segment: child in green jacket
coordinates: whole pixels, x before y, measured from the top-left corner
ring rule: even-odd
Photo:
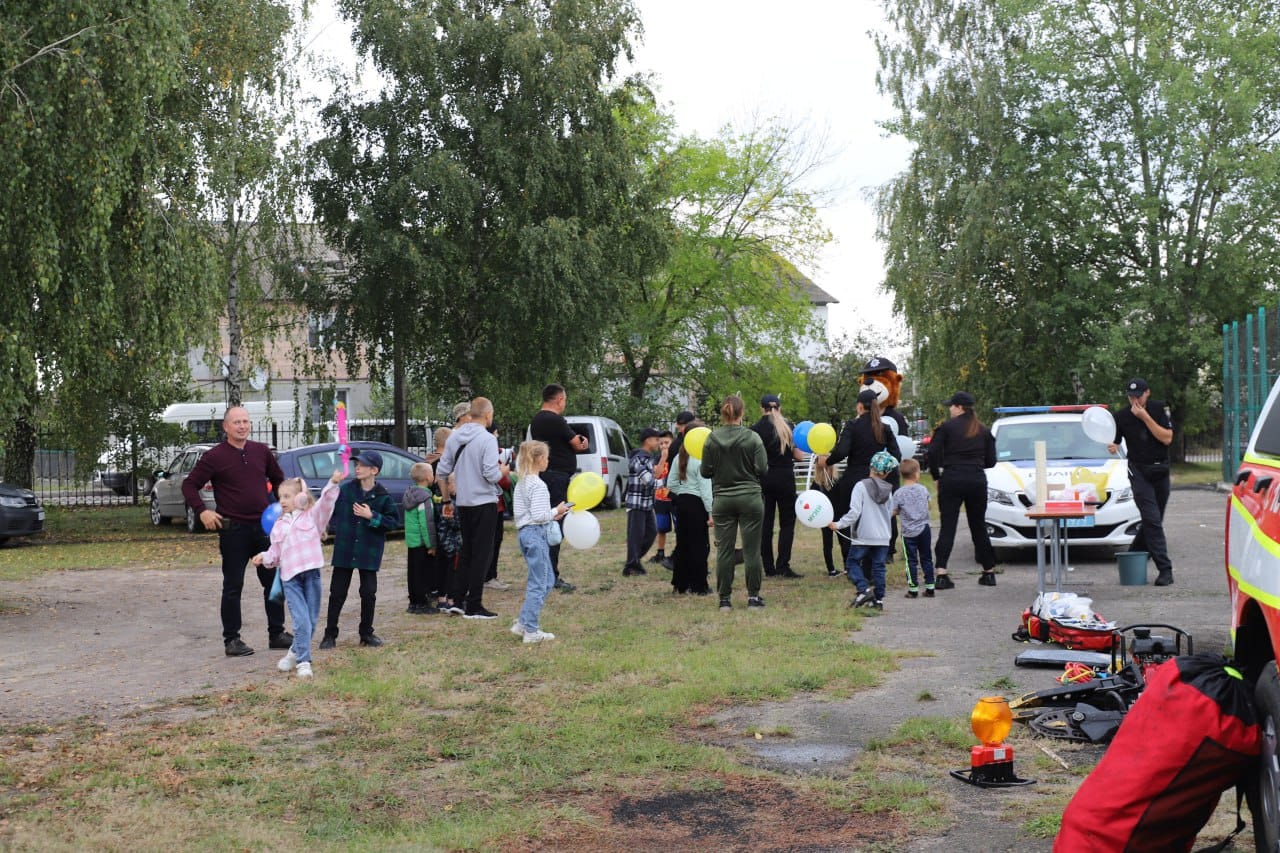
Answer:
[[[432,466],[425,461],[413,465],[409,472],[414,484],[406,490],[402,502],[404,517],[405,541],[407,549],[407,579],[409,603],[407,612],[411,614],[432,614],[440,612],[431,597],[430,572],[435,562],[436,544],[434,540],[435,520],[435,511],[431,487],[435,479]]]

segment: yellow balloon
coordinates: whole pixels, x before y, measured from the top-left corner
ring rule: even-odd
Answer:
[[[582,512],[597,506],[604,498],[606,493],[606,485],[601,476],[593,472],[580,472],[571,479],[567,491],[568,501],[574,504],[573,512]]]
[[[808,436],[808,443],[813,453],[820,455],[829,453],[835,446],[837,438],[835,430],[830,423],[817,423],[810,430]]]
[[[685,434],[682,445],[687,451],[690,456],[701,461],[703,455],[703,451],[706,440],[711,433],[710,429],[706,427],[696,427]]]

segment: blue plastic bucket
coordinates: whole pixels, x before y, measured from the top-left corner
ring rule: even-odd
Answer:
[[[1147,571],[1148,553],[1144,551],[1137,552],[1124,552],[1117,555],[1120,580],[1120,584],[1126,586],[1143,585],[1147,584]]]

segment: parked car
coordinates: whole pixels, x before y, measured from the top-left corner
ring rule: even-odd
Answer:
[[[628,474],[628,457],[631,451],[629,440],[620,425],[608,418],[596,416],[575,416],[565,415],[566,422],[577,434],[587,436],[588,448],[576,455],[577,472],[592,472],[601,476],[606,485],[606,494],[602,504],[608,508],[617,508],[622,505]],[[526,438],[530,437],[527,430]]]
[[[182,484],[201,456],[215,445],[211,443],[202,443],[187,446],[178,452],[166,468],[156,472],[150,496],[150,518],[153,525],[161,526],[176,518],[183,518],[187,531],[193,533],[203,532],[205,528],[194,510],[186,505],[182,490]],[[217,509],[212,484],[206,484],[199,494],[208,509]]]
[[[1108,453],[1107,446],[1088,437],[1082,427],[1083,411],[1089,406],[1033,406],[997,408],[992,430],[996,441],[997,466],[986,470],[988,489],[986,525],[995,549],[1030,548],[1036,544],[1035,522],[1025,516],[1035,500],[1035,442],[1046,442],[1048,492],[1076,483],[1093,482],[1097,487],[1099,503],[1094,517],[1067,526],[1069,543],[1127,548],[1140,527],[1140,514],[1132,495],[1125,458]]]
[[[1231,635],[1234,645],[1235,667],[1251,682],[1262,739],[1262,753],[1256,765],[1259,786],[1246,785],[1257,850],[1280,850],[1280,681],[1276,663],[1280,658],[1280,401],[1280,381],[1273,386],[1258,418],[1226,505],[1226,571],[1231,613]]]
[[[334,470],[342,468],[340,443],[334,442],[304,446],[281,452],[276,456],[285,477],[302,477],[313,496],[318,496]],[[414,463],[425,461],[421,457],[386,443],[366,441],[353,441],[349,443],[353,452],[363,449],[377,450],[383,458],[383,466],[376,479],[387,491],[394,501],[399,505],[405,492],[412,483],[410,469]],[[354,474],[354,465],[350,465],[350,471]]]
[[[45,517],[45,512],[32,491],[0,482],[0,545],[15,537],[32,535],[42,531]]]

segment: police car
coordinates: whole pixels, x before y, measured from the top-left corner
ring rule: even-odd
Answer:
[[[1127,548],[1137,533],[1141,519],[1130,486],[1126,462],[1122,455],[1109,454],[1106,443],[1091,440],[1082,427],[1082,416],[1088,405],[996,407],[997,418],[992,427],[996,443],[997,466],[987,469],[988,501],[985,519],[992,546],[998,549],[1031,548],[1036,542],[1035,522],[1025,516],[1036,497],[1036,442],[1043,441],[1046,446],[1046,476],[1050,495],[1067,487],[1093,487],[1098,502],[1095,517],[1069,521],[1067,531],[1069,543]]]

